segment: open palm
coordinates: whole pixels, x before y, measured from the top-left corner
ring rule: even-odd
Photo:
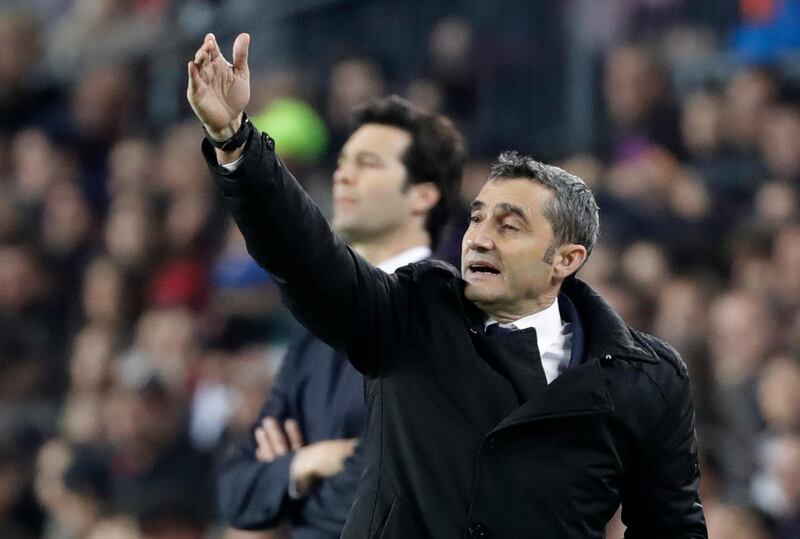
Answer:
[[[222,139],[232,136],[239,127],[241,113],[250,100],[249,69],[247,63],[250,35],[242,33],[236,38],[233,48],[233,65],[223,57],[213,34],[208,34],[203,43],[196,53],[193,61],[189,62],[188,69],[189,78],[187,92],[187,98],[196,115],[205,125],[212,137]]]

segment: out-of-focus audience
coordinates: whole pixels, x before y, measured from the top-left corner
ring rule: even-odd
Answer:
[[[0,10],[0,155],[5,163],[0,178],[0,536],[11,539],[280,538],[281,530],[249,534],[224,529],[213,508],[214,459],[227,440],[249,428],[268,392],[294,324],[280,303],[273,280],[249,258],[240,235],[220,210],[200,152],[201,127],[183,117],[158,119],[142,81],[166,68],[155,44],[199,9],[199,3],[163,0],[38,1],[39,11]],[[675,35],[708,36],[708,27],[687,33],[688,1],[668,0],[653,35],[643,42],[604,39],[595,76],[598,108],[593,144],[559,157],[559,164],[583,177],[596,192],[602,211],[603,239],[581,274],[634,326],[664,338],[681,352],[692,374],[703,475],[702,493],[712,539],[800,539],[800,91],[798,41],[789,34],[800,26],[800,2],[741,2],[736,31],[703,40],[705,51],[727,59],[728,70],[710,70],[698,84],[675,86],[675,57],[685,65],[687,50]],[[493,36],[475,19],[453,14],[427,29],[426,54],[401,60],[340,45],[312,77],[300,70],[253,72],[253,118],[288,132],[284,157],[325,210],[329,204],[328,173],[336,157],[330,154],[347,135],[349,110],[367,98],[400,90],[422,107],[443,111],[457,120],[477,148],[465,170],[461,195],[469,201],[486,177],[488,161],[503,148],[487,148],[486,112],[497,109],[482,80],[478,54],[492,54]],[[631,2],[620,28],[654,20],[646,2]],[[458,222],[439,255],[451,258],[460,239]],[[609,526],[609,538],[623,534],[618,517]],[[299,124],[314,136],[288,138]],[[185,111],[182,96],[161,96]],[[730,49],[710,50],[711,44],[729,39]],[[767,26],[784,30],[779,36],[759,31]]]

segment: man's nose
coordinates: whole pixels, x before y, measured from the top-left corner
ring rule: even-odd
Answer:
[[[338,183],[342,183],[347,184],[353,182],[355,177],[354,171],[352,166],[345,163],[340,163],[337,167],[334,172],[333,177],[334,184]]]
[[[476,230],[468,236],[466,242],[468,248],[482,252],[490,250],[494,248],[494,244],[493,239],[486,229],[484,227],[481,223]]]

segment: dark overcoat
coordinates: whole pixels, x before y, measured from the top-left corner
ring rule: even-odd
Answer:
[[[605,525],[621,503],[628,538],[707,538],[702,508],[697,492],[699,478],[692,406],[686,367],[676,352],[665,343],[629,328],[599,295],[578,279],[571,279],[562,290],[576,308],[585,333],[585,357],[550,384],[545,384],[533,328],[491,338],[483,333],[484,315],[463,296],[463,282],[455,269],[441,262],[413,263],[390,276],[368,264],[332,232],[322,214],[278,159],[270,136],[253,131],[238,167],[233,173],[217,165],[212,147],[205,141],[203,149],[217,185],[246,240],[251,255],[277,279],[288,307],[310,330],[343,352],[366,378],[367,422],[364,471],[343,536],[348,539],[493,537],[508,539],[602,539]]]

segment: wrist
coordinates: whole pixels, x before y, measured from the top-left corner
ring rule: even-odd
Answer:
[[[232,138],[236,134],[238,133],[242,126],[243,121],[245,121],[246,117],[242,111],[227,125],[220,129],[216,129],[212,128],[206,124],[203,124],[204,129],[210,141],[220,143]]]
[[[295,453],[290,466],[289,474],[290,482],[290,496],[295,499],[300,498],[306,495],[310,489],[313,482],[313,476],[311,472],[307,467],[301,449]]]

